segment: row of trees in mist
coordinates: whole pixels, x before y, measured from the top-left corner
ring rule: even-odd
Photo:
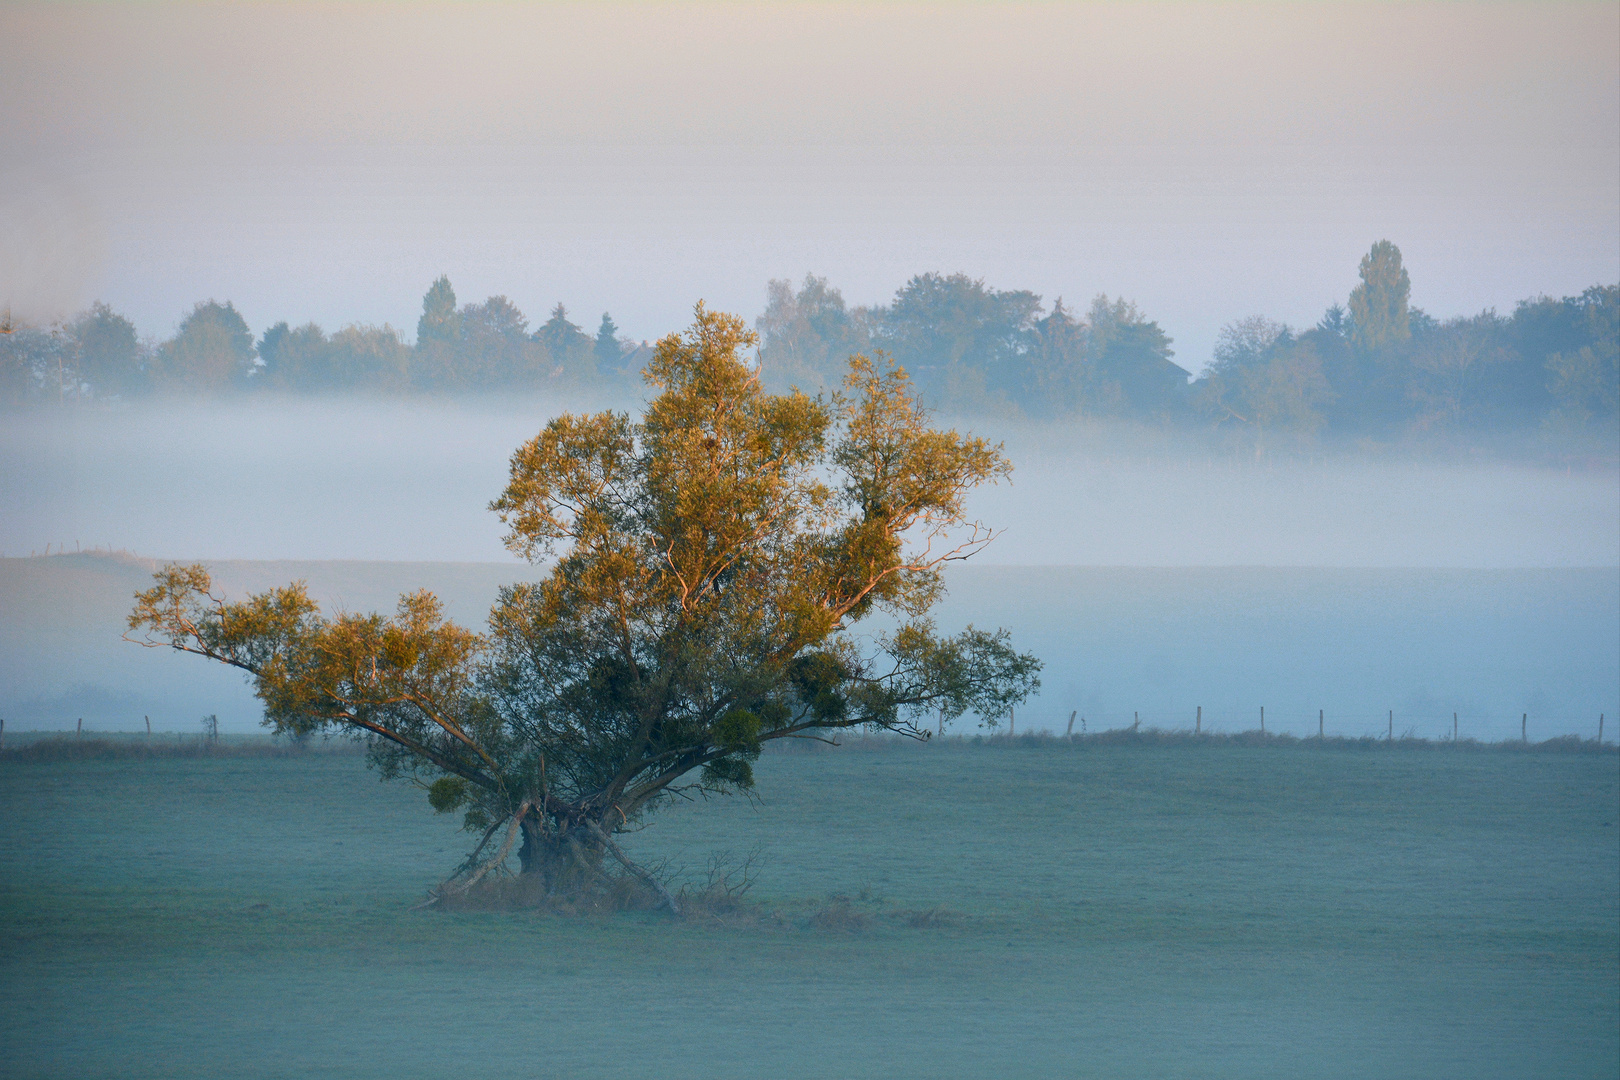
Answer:
[[[606,313],[594,338],[570,321],[561,303],[531,332],[526,316],[503,295],[458,307],[450,280],[441,276],[427,291],[414,345],[392,326],[351,324],[329,335],[314,322],[297,327],[279,321],[257,338],[231,302],[201,301],[183,318],[173,338],[157,342],[141,340],[130,320],[101,303],[50,328],[12,324],[0,338],[0,393],[8,403],[128,399],[151,395],[215,396],[247,392],[293,392],[452,393],[625,383],[637,372],[642,346],[621,337]]]
[[[1439,321],[1409,304],[1410,280],[1396,245],[1380,240],[1360,262],[1360,281],[1344,306],[1333,305],[1316,325],[1302,331],[1257,315],[1222,328],[1212,364],[1188,392],[1191,410],[1209,423],[1265,431],[1312,434],[1320,430],[1385,436],[1402,432],[1523,428],[1536,425],[1568,431],[1615,429],[1620,388],[1620,286],[1593,286],[1578,296],[1555,299],[1544,296],[1520,301],[1508,317],[1493,311]]]
[[[1024,290],[1002,291],[963,274],[913,276],[886,305],[851,307],[825,278],[769,282],[765,310],[756,320],[764,381],[769,388],[833,389],[841,382],[849,354],[886,351],[912,374],[925,401],[949,412],[1051,420],[1104,417],[1299,438],[1324,432],[1389,437],[1412,433],[1531,427],[1608,431],[1616,426],[1620,366],[1620,286],[1596,286],[1575,297],[1526,299],[1506,316],[1493,311],[1441,321],[1410,305],[1410,277],[1394,244],[1380,240],[1361,261],[1359,285],[1314,326],[1299,329],[1256,315],[1222,328],[1212,362],[1197,380],[1175,362],[1171,338],[1132,302],[1102,295],[1080,310]],[[651,349],[622,337],[606,312],[593,336],[571,321],[561,303],[537,327],[504,295],[459,306],[450,281],[442,276],[427,289],[413,344],[391,326],[350,325],[330,334],[317,325],[274,324],[257,337],[231,303],[199,302],[167,341],[142,341],[130,321],[101,303],[54,327],[7,326],[0,336],[0,397],[10,403],[128,399],[144,395],[291,392],[448,393],[555,390],[632,391]]]
[[[1432,431],[1531,427],[1614,429],[1620,388],[1620,286],[1595,286],[1574,297],[1526,299],[1508,316],[1492,311],[1441,321],[1410,305],[1410,278],[1395,244],[1380,240],[1360,262],[1360,281],[1343,304],[1332,305],[1316,325],[1300,329],[1257,315],[1222,327],[1212,362],[1196,380],[1174,362],[1170,338],[1132,303],[1099,295],[1084,311],[1072,311],[1058,298],[1047,311],[1036,293],[999,291],[964,275],[923,274],[906,283],[888,306],[849,308],[827,280],[808,275],[798,287],[784,280],[769,283],[767,310],[758,322],[766,382],[825,388],[835,386],[848,353],[884,349],[910,371],[931,403],[966,414],[993,411],[1030,418],[1125,417],[1171,424],[1309,437],[1323,431],[1384,437]]]

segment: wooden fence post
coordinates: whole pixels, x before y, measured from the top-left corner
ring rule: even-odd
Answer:
[[[82,735],[82,717],[78,719],[77,726],[76,730],[78,734]]]
[[[4,722],[3,718],[0,718],[0,750],[3,750],[4,740]]]
[[[146,732],[149,737],[151,734],[151,728],[150,719],[149,715],[144,716],[146,727]]]
[[[1263,705],[1260,709],[1260,731],[1262,735],[1265,733],[1265,725],[1264,708]]]
[[[1458,720],[1457,713],[1454,712],[1454,719],[1453,742],[1458,741]]]
[[[1598,742],[1601,746],[1603,742],[1603,737],[1604,715],[1600,713],[1600,719],[1598,731]],[[0,721],[0,733],[3,733],[3,721]]]
[[[1319,739],[1324,737],[1324,724],[1325,710],[1319,710]]]
[[[1527,712],[1521,715],[1521,743],[1527,743]]]
[[[1195,722],[1195,733],[1201,733],[1201,705],[1197,707],[1197,712]]]
[[[1392,742],[1393,734],[1393,715],[1392,710],[1389,711],[1388,729],[1387,740]]]
[[[1072,738],[1074,722],[1077,714],[1077,710],[1071,712],[1067,727],[1066,737]]]
[[[1133,712],[1133,733],[1139,732],[1139,712]]]

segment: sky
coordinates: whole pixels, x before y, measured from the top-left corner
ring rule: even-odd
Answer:
[[[913,273],[955,271],[1081,305],[1100,292],[1134,299],[1171,334],[1183,367],[1207,364],[1220,325],[1257,313],[1307,326],[1354,287],[1358,258],[1381,237],[1402,247],[1417,304],[1441,318],[1620,280],[1620,4],[432,4],[104,4],[0,6],[0,305],[40,322],[101,298],[161,337],[200,299],[232,300],[257,332],[275,322],[390,323],[412,337],[423,291],[446,272],[464,303],[504,293],[538,323],[558,301],[589,331],[608,310],[628,336],[651,339],[687,323],[694,301],[755,317],[770,278],[826,275],[851,304],[884,302]]]

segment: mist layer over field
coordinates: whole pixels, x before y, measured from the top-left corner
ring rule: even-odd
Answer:
[[[10,415],[0,433],[0,554],[102,545],[168,558],[492,561],[506,559],[499,522],[484,508],[504,485],[509,454],[561,407],[537,401],[382,401],[288,399],[198,406],[158,404],[78,413],[33,412]],[[1008,565],[1505,567],[1620,566],[1620,481],[1611,465],[1550,468],[1468,452],[1416,460],[1371,448],[1255,455],[1218,453],[1166,434],[1125,427],[1066,425],[1014,427],[979,421],[973,429],[1006,442],[1015,470],[1012,484],[975,493],[972,510],[1004,535],[975,560]]]
[[[1064,729],[1071,713],[1089,730],[1127,725],[1190,726],[1200,706],[1211,730],[1254,728],[1266,706],[1269,730],[1314,733],[1321,709],[1327,731],[1355,735],[1389,731],[1448,735],[1456,711],[1464,734],[1491,739],[1518,735],[1520,716],[1531,713],[1532,737],[1590,733],[1597,714],[1620,712],[1620,486],[1610,466],[1560,469],[1501,459],[1414,459],[1370,451],[1243,455],[1193,449],[1139,429],[1073,426],[995,430],[1016,465],[1012,483],[976,495],[975,512],[1002,534],[971,562],[953,566],[940,626],[1004,626],[1046,662],[1043,693],[1022,711],[1024,728]],[[508,454],[557,410],[540,402],[294,400],[14,415],[0,433],[0,549],[13,556],[0,562],[0,711],[15,727],[134,729],[192,729],[202,714],[217,713],[230,731],[254,727],[261,711],[234,671],[118,640],[133,596],[159,560],[207,558],[230,596],[304,578],[327,609],[391,610],[400,592],[433,588],[461,623],[480,627],[499,586],[541,572],[504,552],[499,521],[485,508],[504,483]],[[135,549],[147,560],[14,557],[75,544]]]
[[[1063,730],[1075,712],[1077,733],[1129,726],[1192,728],[1201,708],[1204,731],[1255,730],[1264,706],[1267,731],[1315,734],[1320,717],[1326,734],[1363,736],[1392,733],[1449,737],[1456,712],[1461,736],[1496,740],[1526,734],[1533,741],[1570,734],[1592,738],[1600,711],[1613,719],[1620,710],[1620,573],[1613,569],[1114,568],[969,566],[948,573],[949,594],[936,613],[941,628],[1005,626],[1046,664],[1041,693],[1017,712],[1018,731]],[[72,555],[0,560],[0,717],[19,728],[141,730],[148,715],[156,730],[196,731],[199,716],[216,713],[227,731],[252,731],[261,717],[261,706],[237,671],[165,649],[144,650],[119,638],[134,592],[149,582],[154,560]],[[457,621],[480,627],[499,586],[539,573],[525,564],[524,563],[211,562],[219,588],[232,597],[302,579],[327,610],[391,610],[400,592],[433,589]]]

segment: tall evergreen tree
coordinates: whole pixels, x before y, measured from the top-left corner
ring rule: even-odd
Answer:
[[[604,312],[595,339],[593,350],[598,373],[604,376],[611,377],[619,374],[623,358],[623,350],[618,340],[618,328],[608,312]]]
[[[548,320],[535,331],[534,339],[544,346],[550,360],[554,377],[577,376],[592,354],[593,340],[567,318],[567,309],[560,301],[553,309]]]
[[[432,342],[448,343],[456,341],[459,336],[459,318],[456,295],[447,276],[442,274],[430,287],[423,299],[423,312],[419,319],[417,331],[417,346]]]
[[[1349,296],[1352,344],[1363,353],[1370,354],[1407,341],[1411,334],[1409,314],[1410,278],[1403,266],[1400,250],[1391,241],[1379,240],[1361,260],[1359,271],[1361,282]]]

